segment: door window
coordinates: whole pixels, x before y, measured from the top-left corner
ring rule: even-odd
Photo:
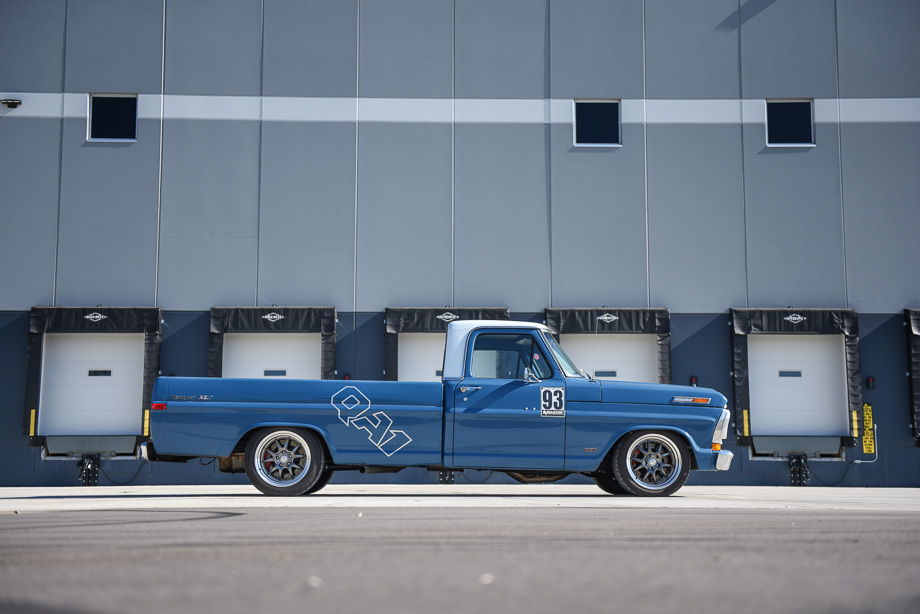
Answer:
[[[525,334],[483,333],[476,337],[472,355],[470,372],[472,377],[491,379],[524,379],[525,369],[529,368],[538,379],[546,379],[552,377],[552,369],[547,362],[543,352],[533,336]]]

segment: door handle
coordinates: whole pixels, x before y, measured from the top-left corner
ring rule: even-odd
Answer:
[[[459,389],[461,393],[471,392],[481,390],[481,386],[463,386],[459,388]]]

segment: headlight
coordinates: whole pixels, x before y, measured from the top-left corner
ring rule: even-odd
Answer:
[[[712,444],[720,444],[727,437],[730,420],[730,413],[727,408],[723,408],[721,415],[715,427],[712,439]]]

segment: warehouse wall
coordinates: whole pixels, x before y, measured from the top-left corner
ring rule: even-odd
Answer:
[[[701,331],[674,345],[675,382],[696,363],[727,364],[730,345],[720,325],[730,307],[850,307],[880,322],[864,345],[885,372],[895,374],[905,346],[892,332],[904,307],[920,308],[920,281],[917,277],[920,175],[920,43],[920,4],[911,0],[375,0],[322,1],[282,0],[3,0],[0,8],[0,95],[24,99],[20,109],[0,108],[2,215],[0,222],[0,298],[5,372],[1,458],[23,439],[6,428],[20,422],[26,314],[32,305],[158,305],[166,311],[163,371],[199,375],[206,352],[206,311],[216,305],[334,305],[339,311],[338,371],[362,378],[381,377],[383,310],[389,306],[506,306],[516,313],[538,313],[547,307],[668,306],[678,327]],[[136,143],[87,141],[87,93],[140,94]],[[815,147],[766,147],[763,104],[766,98],[815,98]],[[571,109],[574,98],[622,99],[622,148],[573,147]],[[902,424],[899,391],[876,414]],[[898,448],[911,472],[917,471],[916,451]],[[890,440],[907,447],[909,430],[903,427]],[[888,482],[914,479],[885,473],[872,476]],[[720,366],[717,387],[730,388]],[[906,395],[906,381],[891,384]]]

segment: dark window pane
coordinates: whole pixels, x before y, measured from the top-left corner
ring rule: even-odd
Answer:
[[[813,144],[812,127],[811,102],[767,102],[767,118],[768,144]]]
[[[136,139],[136,119],[137,99],[133,97],[115,97],[93,96],[90,138],[97,139]]]
[[[526,368],[530,368],[539,379],[552,378],[552,369],[532,335],[501,333],[497,334],[485,333],[476,337],[471,363],[471,376],[480,378],[501,379],[522,379]]]
[[[619,123],[619,102],[575,102],[575,138],[577,144],[620,144]]]

